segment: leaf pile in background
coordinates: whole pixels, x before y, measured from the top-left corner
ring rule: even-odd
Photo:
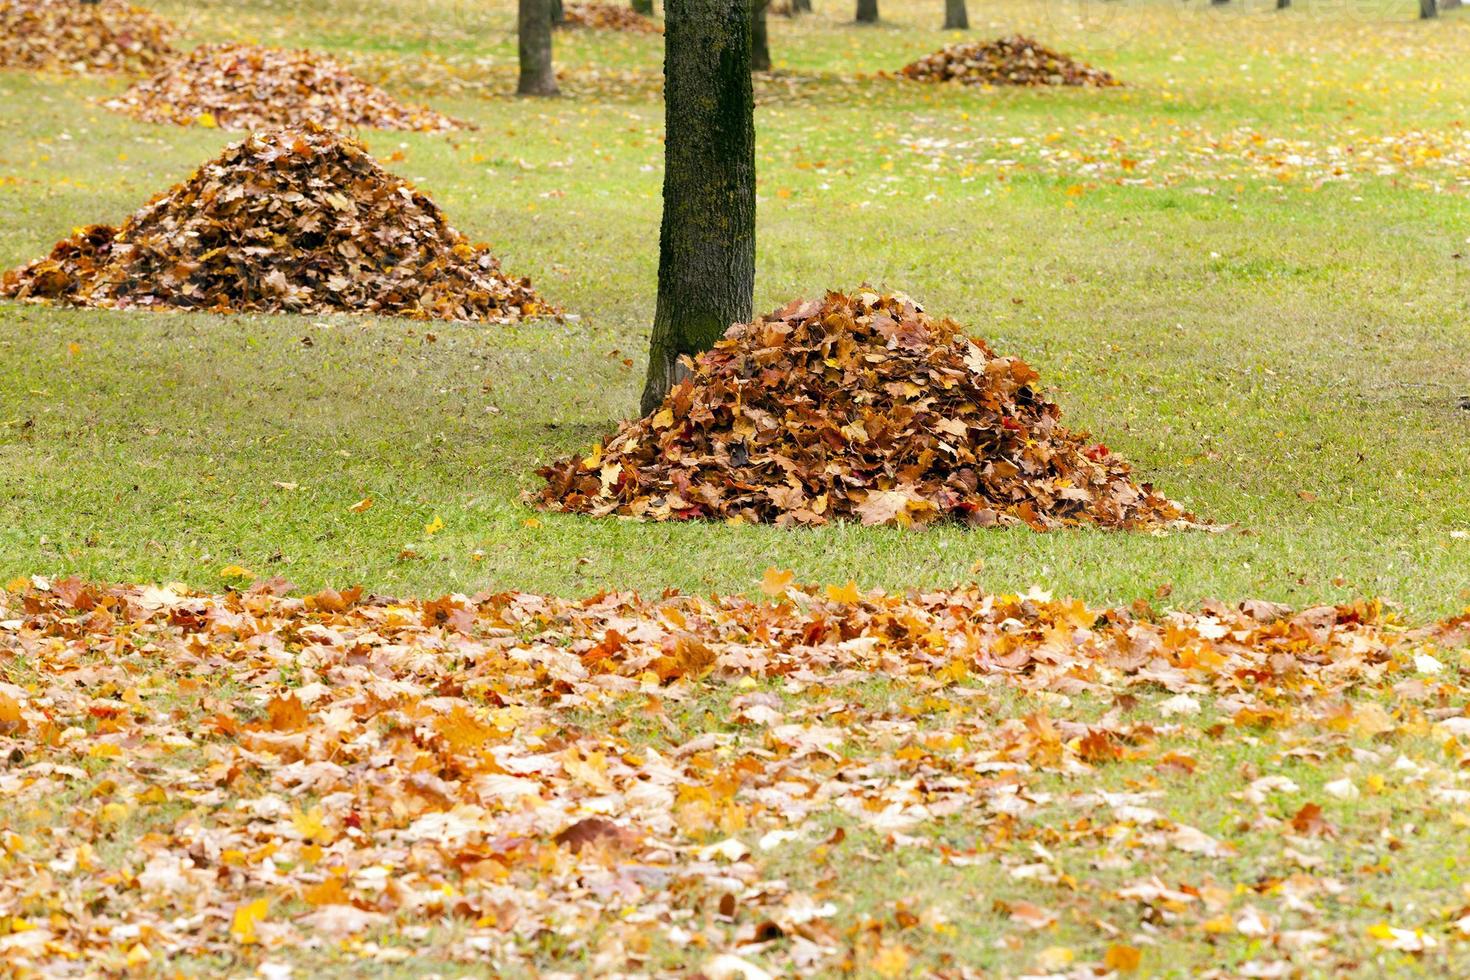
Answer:
[[[448,224],[438,207],[410,184],[380,167],[358,141],[314,126],[258,133],[230,147],[184,182],[155,198],[118,227],[94,225],[57,244],[49,257],[4,274],[0,295],[92,307],[193,309],[220,312],[356,312],[454,320],[503,321],[556,312],[535,293],[528,279],[508,278],[486,246],[469,242]]]
[[[1132,932],[1194,936],[1231,909],[1260,938],[1303,909],[1324,943],[1356,913],[1261,872],[1262,889],[1224,887],[1258,873],[1237,863],[1238,842],[1332,834],[1330,803],[1283,810],[1266,802],[1290,781],[1244,774],[1260,813],[1203,830],[1165,815],[1159,792],[1099,790],[1121,760],[1187,770],[1201,741],[1247,747],[1278,727],[1286,744],[1331,754],[1371,760],[1430,729],[1414,698],[1435,710],[1447,747],[1469,726],[1449,647],[1466,641],[1467,617],[1415,630],[1370,602],[1300,611],[1261,601],[1153,616],[1045,596],[987,595],[973,589],[903,595],[795,586],[790,572],[768,571],[761,587],[767,598],[605,595],[575,601],[514,592],[404,602],[333,589],[298,598],[278,579],[226,594],[29,579],[0,592],[0,796],[10,817],[0,837],[0,968],[13,973],[115,972],[185,954],[227,958],[284,977],[271,958],[300,948],[351,959],[393,961],[416,952],[512,973],[561,965],[599,974],[639,972],[653,938],[695,969],[715,955],[758,955],[779,973],[820,971],[880,953],[851,921],[857,876],[874,856],[842,847],[842,825],[937,875],[988,862],[1002,871],[998,927],[1023,937],[1059,916],[1014,892],[1053,884],[1070,920],[1096,923],[1089,945],[1099,962]],[[1464,798],[1453,766],[1415,768],[1414,797]],[[1121,890],[1100,868],[1159,874],[1172,854],[1184,886],[1146,878]],[[942,948],[944,908],[913,908],[905,929],[922,919]],[[1114,706],[1085,723],[1067,714],[1083,696]],[[1441,666],[1441,688],[1413,681],[1428,660]],[[1143,703],[1176,720],[1167,723],[1123,716]],[[1380,707],[1381,698],[1407,698],[1401,723]],[[871,700],[859,685],[876,678],[883,686]],[[1279,915],[1256,909],[1277,896]]]
[[[175,53],[168,39],[174,31],[167,21],[144,9],[118,0],[104,0],[92,5],[73,0],[0,0],[0,68],[88,73],[103,72],[141,73],[156,70]]]
[[[336,129],[370,128],[387,130],[450,131],[466,125],[425,107],[404,106],[384,91],[357,78],[341,63],[321,53],[244,44],[220,44],[200,46],[152,77],[138,82],[117,98],[106,101],[105,106],[145,121],[183,125],[203,124],[241,130],[310,124]]]
[[[911,79],[934,82],[956,81],[974,85],[1039,86],[1082,86],[1105,87],[1121,84],[1108,72],[1091,67],[1050,49],[1027,37],[1017,35],[987,42],[957,43],[925,56],[901,69],[901,75]]]
[[[618,4],[589,0],[585,2],[568,4],[564,9],[564,24],[569,27],[651,34],[664,34],[664,28],[659,22],[635,11],[625,4]]]
[[[1135,530],[1194,521],[1179,505],[1132,479],[1128,463],[1059,423],[1060,410],[1034,387],[1039,375],[1019,358],[998,356],[982,341],[969,338],[953,320],[931,318],[907,297],[862,291],[852,295],[830,292],[822,302],[797,300],[749,325],[734,325],[652,415],[626,423],[587,457],[573,456],[538,471],[548,484],[532,499],[543,509],[659,520],[717,518],[754,523],[821,524],[840,519],[909,526],[954,519],[980,526],[1027,524],[1039,530],[1083,524]]]

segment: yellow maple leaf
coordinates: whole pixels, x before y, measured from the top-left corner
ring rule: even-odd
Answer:
[[[294,827],[302,836],[304,840],[325,844],[330,844],[334,838],[333,834],[324,824],[323,819],[324,815],[321,806],[314,806],[308,811],[294,811],[291,818]]]
[[[1104,959],[1104,964],[1108,969],[1120,972],[1131,972],[1137,970],[1141,962],[1142,953],[1139,948],[1129,945],[1115,944],[1109,946]]]
[[[853,604],[862,601],[862,594],[859,590],[855,581],[850,579],[845,585],[840,587],[831,585],[826,586],[825,593],[828,599],[834,602]]]
[[[445,525],[441,517],[436,514],[430,523],[425,525],[424,532],[426,536],[433,536],[443,529]]]
[[[222,568],[219,573],[219,577],[226,579],[233,578],[254,578],[253,572],[240,565],[236,564],[231,564]]]
[[[205,128],[217,128],[218,124],[216,117],[211,112],[204,112],[197,115],[195,120],[198,125]]]
[[[886,944],[879,949],[872,959],[870,964],[873,971],[881,977],[892,979],[909,974],[910,956],[908,952],[903,946],[895,944]]]
[[[115,824],[120,823],[127,818],[130,809],[124,804],[116,802],[104,804],[98,813],[98,819],[101,824]]]
[[[784,594],[794,579],[794,572],[790,570],[780,570],[772,566],[765,569],[760,586],[762,593],[770,597],[778,597]]]
[[[242,904],[236,907],[233,916],[230,933],[235,940],[244,946],[258,942],[255,932],[255,926],[266,918],[269,908],[269,899],[261,898],[251,902]]]
[[[362,513],[373,507],[373,499],[370,497],[365,497],[349,507],[349,511],[353,513]]]

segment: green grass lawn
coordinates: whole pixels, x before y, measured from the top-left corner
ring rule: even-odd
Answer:
[[[661,38],[570,33],[555,40],[565,98],[515,100],[513,5],[462,1],[154,3],[194,40],[257,40],[329,49],[395,91],[480,126],[452,136],[363,133],[372,151],[435,198],[454,224],[575,316],[512,326],[429,324],[386,318],[118,313],[0,302],[0,582],[35,575],[220,588],[229,565],[311,589],[360,583],[371,593],[424,597],[494,588],[577,596],[612,590],[754,593],[767,566],[794,570],[797,581],[898,590],[966,583],[1017,593],[1033,585],[1101,607],[1146,598],[1159,607],[1258,597],[1299,606],[1382,595],[1418,624],[1470,606],[1470,116],[1470,19],[1457,12],[1421,25],[1411,3],[1209,5],[1135,0],[969,0],[974,38],[1024,32],[1116,73],[1128,85],[1109,91],[987,91],[921,87],[883,74],[960,36],[937,31],[941,5],[883,0],[884,25],[856,29],[848,5],[819,0],[814,17],[770,20],[776,73],[758,80],[758,308],[863,283],[901,291],[1036,367],[1067,420],[1131,459],[1143,477],[1228,531],[1165,534],[647,525],[536,513],[520,502],[538,466],[587,446],[636,408],[654,302],[662,158]],[[1465,975],[1466,944],[1448,939],[1425,958],[1383,948],[1367,928],[1443,922],[1464,900],[1464,804],[1425,804],[1425,786],[1456,787],[1465,760],[1428,735],[1423,710],[1457,707],[1465,655],[1446,650],[1446,688],[1403,693],[1392,673],[1360,696],[1394,718],[1386,731],[1233,730],[1228,744],[1213,744],[1214,700],[1197,721],[1172,725],[1151,702],[1124,707],[1130,724],[1160,726],[1148,759],[1122,760],[1082,779],[1037,774],[1028,789],[1056,795],[1001,862],[940,866],[925,848],[896,848],[854,822],[840,850],[773,853],[764,872],[842,902],[836,921],[860,955],[851,965],[860,975],[901,975],[871,923],[895,921],[914,969],[969,963],[1008,974],[1103,959],[1108,947],[1171,925],[1170,912],[1099,924],[1091,900],[1144,873],[1223,889],[1207,904],[1226,925],[1143,943],[1145,973],[1239,970],[1277,954],[1237,925],[1251,903],[1298,932],[1325,922],[1296,904],[1291,877],[1306,867],[1346,884],[1326,902],[1338,942],[1332,958],[1298,959],[1301,973]],[[77,225],[120,220],[239,135],[138,124],[95,105],[123,81],[0,73],[0,267],[34,259]],[[1068,793],[1146,794],[1160,812],[1234,843],[1241,855],[1224,867],[1083,827]],[[930,689],[878,679],[836,691],[870,724],[860,750],[876,766],[894,750],[882,723],[972,724],[974,708],[932,703]],[[729,686],[704,682],[669,700],[667,723],[621,734],[667,752],[702,731],[731,732]],[[981,701],[997,724],[1038,716],[1093,722],[1123,703],[994,685]],[[1299,861],[1252,822],[1285,821],[1311,800],[1340,828]],[[38,834],[93,798],[103,759],[82,783],[22,818],[16,832]],[[580,732],[644,711],[640,694],[563,723]],[[1021,899],[1061,911],[1056,926],[1018,933],[1010,916]],[[959,846],[991,832],[962,813],[923,833]],[[295,961],[310,971],[362,976],[363,963],[326,949]],[[1267,774],[1298,784],[1263,803],[1232,796]],[[110,855],[181,817],[171,810],[112,839]],[[411,963],[378,966],[385,975],[457,969],[422,950]],[[1346,775],[1368,788],[1352,805],[1323,795],[1322,784]],[[191,731],[214,710],[185,700],[164,705]],[[0,675],[20,688],[45,681],[18,657]],[[652,948],[649,963],[695,969],[685,950]],[[1196,776],[1158,762],[1175,750],[1199,758]],[[942,912],[916,930],[894,906]],[[589,969],[544,949],[536,968]],[[229,965],[204,960],[175,967],[209,974]],[[1028,861],[1048,865],[1036,880],[1014,871]]]
[[[391,319],[144,315],[0,305],[0,576],[72,571],[107,580],[181,580],[208,586],[229,563],[310,586],[351,583],[414,594],[498,586],[577,594],[610,587],[746,590],[767,564],[796,569],[801,579],[896,587],[978,581],[1123,601],[1172,585],[1174,602],[1253,595],[1299,603],[1383,594],[1423,616],[1460,609],[1470,577],[1470,498],[1467,332],[1467,168],[1436,157],[1324,183],[1311,165],[1262,169],[1233,144],[1209,156],[1192,151],[1241,130],[1328,147],[1423,129],[1466,151],[1456,119],[1470,66],[1451,56],[1470,36],[1461,17],[1426,26],[1408,20],[1184,7],[975,3],[975,36],[1022,29],[1110,68],[1130,84],[1113,92],[940,90],[874,76],[946,41],[928,7],[891,3],[885,27],[857,29],[837,7],[799,21],[771,18],[778,77],[760,82],[758,307],[865,282],[902,291],[1036,365],[1070,420],[1133,459],[1144,476],[1232,532],[1161,537],[1076,533],[661,527],[533,515],[518,500],[539,464],[585,446],[635,406],[654,297],[662,116],[656,86],[660,38],[559,34],[556,54],[577,96],[547,102],[509,99],[514,58],[508,9],[443,3],[442,17],[418,18],[415,5],[160,5],[200,39],[251,38],[369,52],[408,65],[449,64],[439,83],[399,90],[480,124],[479,131],[449,137],[367,133],[368,145],[428,191],[465,233],[484,240],[579,320],[515,327],[425,326]],[[121,82],[0,74],[0,101],[31,108],[0,121],[0,263],[27,261],[78,224],[117,219],[212,155],[232,134],[138,125],[92,104]],[[1112,170],[1083,169],[1117,137]]]

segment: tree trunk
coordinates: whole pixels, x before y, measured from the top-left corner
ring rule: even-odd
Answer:
[[[945,18],[943,30],[969,30],[969,25],[966,4],[966,0],[945,0]]]
[[[631,0],[631,6],[634,11],[645,16],[653,16],[653,0]]]
[[[878,8],[878,0],[857,0],[855,22],[862,24],[877,24],[879,19]]]
[[[772,66],[767,33],[769,0],[750,0],[751,10],[751,71],[770,71]]]
[[[1438,17],[1438,5],[1437,0],[1420,0],[1420,19],[1432,19]]]
[[[563,0],[549,0],[550,22],[553,27],[565,26],[565,16]]]
[[[550,14],[550,0],[518,0],[518,44],[520,73],[517,91],[518,95],[551,96],[559,94],[552,60],[552,26]]]
[[[812,13],[812,7],[811,0],[790,0],[790,10],[793,15],[801,13]]]
[[[669,390],[688,373],[678,358],[708,350],[733,323],[749,321],[752,313],[755,257],[755,181],[753,95],[750,66],[750,0],[665,0],[665,166],[657,298],[647,378],[640,405],[643,415],[656,410]]]
[[[1276,9],[1280,10],[1289,8],[1291,5],[1291,0],[1276,0]]]

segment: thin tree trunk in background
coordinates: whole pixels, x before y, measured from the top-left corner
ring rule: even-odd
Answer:
[[[549,0],[550,21],[554,28],[565,25],[565,16],[563,0]]]
[[[631,0],[631,7],[637,13],[647,16],[653,15],[653,0]]]
[[[1420,19],[1432,19],[1438,17],[1438,7],[1437,0],[1420,0]]]
[[[656,410],[669,390],[687,374],[678,357],[708,350],[734,322],[748,322],[752,314],[755,260],[755,167],[749,0],[665,0],[665,90],[666,122],[664,183],[657,298],[647,378],[640,405],[643,415]]]
[[[966,0],[945,0],[945,18],[943,29],[948,30],[969,30],[969,25],[966,4]]]
[[[1289,8],[1291,5],[1291,0],[1277,0],[1276,5],[1276,9],[1280,10]]]
[[[857,0],[855,22],[865,24],[875,24],[879,21],[878,0]]]
[[[812,7],[811,0],[790,0],[790,9],[793,14],[812,12]]]
[[[552,59],[552,32],[550,0],[518,0],[518,50],[520,71],[517,91],[519,95],[548,96],[559,94]]]
[[[751,71],[770,71],[772,66],[768,38],[768,13],[770,0],[750,0],[751,8]]]

